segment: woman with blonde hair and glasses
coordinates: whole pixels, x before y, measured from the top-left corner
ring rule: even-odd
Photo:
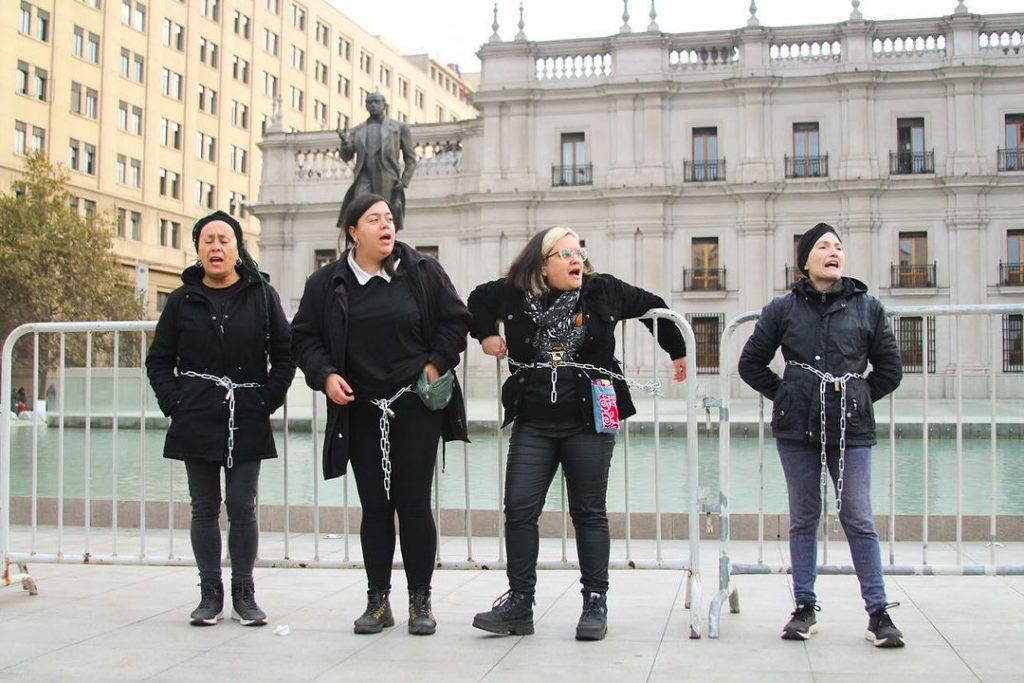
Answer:
[[[538,521],[549,486],[560,464],[566,479],[570,513],[574,524],[581,574],[583,609],[576,631],[577,640],[603,640],[607,631],[607,594],[610,539],[606,506],[607,483],[618,418],[627,418],[636,412],[615,354],[614,326],[621,320],[640,317],[650,309],[667,307],[661,297],[594,270],[576,232],[566,227],[554,227],[533,236],[514,260],[506,277],[477,286],[467,301],[474,319],[469,330],[487,355],[508,359],[511,375],[501,390],[506,424],[513,423],[507,460],[504,507],[509,590],[495,601],[491,610],[475,615],[473,626],[492,633],[526,635],[534,633],[533,610],[539,538]],[[686,379],[686,346],[680,331],[672,324],[660,324],[657,332],[658,342],[673,360],[675,381]],[[504,335],[499,334],[498,323],[504,324]]]

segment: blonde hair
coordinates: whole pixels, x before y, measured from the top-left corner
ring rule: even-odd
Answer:
[[[556,243],[567,236],[573,236],[579,244],[580,240],[579,234],[567,226],[554,226],[533,236],[515,258],[509,269],[507,279],[518,289],[538,296],[550,289],[542,273],[544,264]],[[589,275],[595,272],[589,260],[583,263],[583,273]]]

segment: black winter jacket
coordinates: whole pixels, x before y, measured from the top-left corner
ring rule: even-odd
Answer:
[[[298,310],[292,321],[293,349],[308,386],[316,391],[323,391],[326,376],[334,372],[344,377],[348,330],[348,274],[350,270],[345,251],[338,260],[322,267],[308,278]],[[424,339],[430,340],[429,360],[442,373],[457,366],[466,344],[466,337],[470,316],[441,265],[402,242],[395,242],[395,256],[400,259],[400,271],[410,279],[410,288],[420,311]],[[345,474],[349,457],[349,410],[328,399],[323,456],[324,479],[339,477]],[[457,380],[451,401],[444,410],[442,436],[445,441],[468,440],[464,400]]]
[[[591,364],[622,375],[622,370],[615,356],[614,326],[621,320],[637,318],[653,308],[667,308],[665,301],[659,296],[628,284],[608,274],[584,275],[580,300],[585,320],[586,335],[576,353],[575,362]],[[531,341],[538,327],[526,313],[524,307],[525,294],[503,278],[477,286],[469,296],[468,305],[473,318],[469,334],[479,341],[498,334],[498,323],[502,322],[509,358],[522,363],[531,363],[537,360]],[[502,401],[505,412],[504,426],[513,422],[528,382],[550,382],[550,369],[520,369],[509,377],[502,388]],[[594,421],[591,400],[591,379],[608,378],[603,374],[576,369],[576,390],[580,400],[580,414],[585,423],[592,426]],[[658,327],[658,344],[674,359],[686,356],[685,342],[679,329],[669,322],[661,321]],[[619,379],[613,380],[620,418],[625,419],[636,413],[627,385]],[[642,324],[653,330],[652,321],[646,320]]]
[[[146,360],[147,373],[162,412],[172,419],[166,436],[164,454],[166,458],[222,463],[227,457],[229,406],[225,400],[226,390],[209,380],[182,375],[187,371],[229,378],[235,383],[260,383],[260,388],[239,388],[235,390],[235,427],[233,457],[235,461],[257,460],[277,457],[269,416],[282,405],[295,372],[295,363],[291,354],[289,326],[276,291],[267,285],[269,308],[269,344],[265,339],[264,299],[256,277],[243,272],[241,288],[227,302],[222,320],[211,305],[201,286],[202,271],[193,265],[182,273],[183,285],[171,293],[159,320]],[[267,352],[271,365],[268,372]]]
[[[820,441],[821,379],[809,370],[788,364],[790,360],[809,365],[836,378],[850,372],[864,375],[870,362],[871,370],[865,379],[850,379],[847,385],[846,410],[846,444],[851,445],[873,445],[876,441],[873,403],[899,387],[902,376],[900,353],[882,304],[867,293],[867,285],[855,279],[843,277],[839,288],[824,294],[815,290],[807,279],[796,283],[790,293],[775,299],[763,308],[752,335],[745,344],[739,362],[739,374],[746,383],[773,402],[772,427],[775,438],[804,440],[815,443]],[[839,446],[841,393],[832,382],[825,386],[826,440]],[[782,379],[768,367],[780,346],[787,363]]]

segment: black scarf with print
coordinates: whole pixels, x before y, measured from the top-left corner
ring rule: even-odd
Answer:
[[[561,360],[571,360],[584,337],[584,328],[582,324],[582,316],[579,310],[580,289],[562,292],[546,310],[542,298],[529,293],[524,297],[524,310],[538,328],[532,340],[532,344],[541,362],[551,362],[552,351],[561,352]]]

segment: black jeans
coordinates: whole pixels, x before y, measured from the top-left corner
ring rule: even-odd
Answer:
[[[259,533],[256,517],[256,497],[261,460],[236,462],[230,469],[214,463],[185,461],[192,509],[191,530],[191,541],[201,579],[220,580],[222,548],[219,521],[221,502],[220,471],[225,471],[225,503],[229,521],[228,548],[231,559],[232,581],[251,579],[258,547]]]
[[[549,488],[560,463],[566,479],[569,509],[575,531],[583,592],[607,593],[610,540],[606,503],[609,469],[615,441],[612,434],[597,434],[593,428],[580,422],[553,422],[517,419],[513,427],[508,451],[505,490],[505,523],[508,580],[512,590],[533,595],[536,583],[536,567],[539,544],[538,520]]]
[[[431,504],[431,488],[438,444],[442,428],[442,411],[429,411],[417,395],[411,392],[403,395],[391,406],[395,414],[389,425],[391,470],[390,499],[385,495],[379,423],[381,412],[376,406],[363,401],[350,404],[350,463],[354,473],[362,508],[360,538],[369,588],[390,589],[396,539],[395,518],[397,513],[403,562],[409,589],[430,590],[437,544],[436,531]]]

